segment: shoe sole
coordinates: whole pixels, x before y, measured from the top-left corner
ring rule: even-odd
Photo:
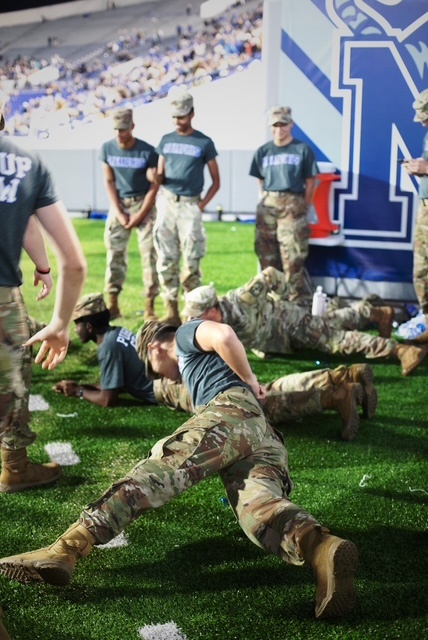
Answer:
[[[35,584],[43,582],[56,586],[66,586],[70,581],[72,570],[64,565],[51,562],[43,562],[24,563],[20,564],[16,562],[4,562],[0,563],[0,573],[7,578],[21,583],[25,585]]]
[[[22,491],[28,489],[36,488],[44,486],[51,484],[55,482],[60,478],[62,474],[61,468],[56,475],[42,481],[35,483],[31,483],[13,484],[11,485],[0,483],[0,493],[12,493]]]
[[[320,605],[316,607],[315,614],[317,619],[322,619],[340,617],[348,614],[354,609],[356,600],[356,592],[354,582],[354,577],[358,564],[358,551],[355,545],[351,541],[343,540],[336,548],[332,547],[328,556],[328,575],[327,592]]]

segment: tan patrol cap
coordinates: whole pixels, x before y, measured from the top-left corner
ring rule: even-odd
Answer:
[[[272,126],[277,123],[285,124],[289,124],[292,120],[291,108],[284,106],[274,106],[269,109],[268,114],[268,125]]]
[[[107,308],[104,299],[103,295],[100,291],[83,296],[77,301],[75,309],[73,313],[72,320],[76,321],[92,315],[106,311]]]
[[[113,128],[116,130],[123,130],[130,129],[133,124],[133,113],[132,109],[119,109],[113,113]]]
[[[182,93],[171,101],[172,117],[182,117],[188,115],[192,111],[194,107],[193,98],[190,93]]]
[[[182,317],[190,319],[199,317],[205,312],[218,304],[218,297],[215,288],[211,285],[205,285],[196,288],[185,294],[185,306],[182,312]]]

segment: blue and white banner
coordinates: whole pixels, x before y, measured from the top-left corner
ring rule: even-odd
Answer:
[[[418,204],[418,180],[408,176],[399,162],[400,158],[421,157],[424,129],[413,121],[412,103],[418,94],[428,87],[428,1],[422,0],[265,0],[264,60],[267,74],[267,102],[292,106],[294,122],[293,135],[308,142],[316,152],[317,160],[332,162],[340,173],[340,179],[331,184],[331,208],[333,220],[340,224],[345,240],[338,246],[311,246],[308,268],[314,278],[331,278],[346,284],[346,293],[358,295],[362,293],[360,279],[366,283],[365,291],[376,291],[389,297],[414,297],[412,279],[414,222]]]

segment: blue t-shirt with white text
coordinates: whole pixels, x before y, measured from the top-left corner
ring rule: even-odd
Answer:
[[[209,137],[198,131],[194,131],[189,135],[184,136],[174,132],[170,133],[163,136],[156,150],[159,155],[165,158],[165,179],[163,184],[166,189],[178,195],[188,196],[197,196],[202,192],[204,183],[204,166],[218,155],[213,142]]]
[[[121,390],[148,404],[157,404],[154,394],[152,381],[148,379],[146,375],[144,362],[140,359],[136,350],[136,336],[127,329],[119,327],[113,327],[106,333],[97,353],[101,374],[101,381],[100,385],[102,390]]]
[[[135,138],[135,143],[132,149],[122,149],[114,138],[104,143],[101,148],[99,158],[100,160],[110,166],[114,173],[116,188],[120,198],[133,197],[145,195],[149,189],[150,183],[146,176],[147,169],[157,167],[158,156],[153,146],[141,140]]]

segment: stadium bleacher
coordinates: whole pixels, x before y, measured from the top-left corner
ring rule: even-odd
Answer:
[[[172,85],[186,83],[191,85],[220,78],[243,66],[260,54],[262,5],[260,1],[240,2],[234,4],[225,14],[210,20],[202,20],[199,14],[199,2],[190,16],[186,14],[184,4],[178,0],[160,0],[121,8],[0,30],[0,65],[1,83],[11,97],[7,132],[13,135],[37,134],[34,113],[39,119],[41,110],[56,112],[63,110],[64,119],[88,121],[108,115],[110,109],[125,100],[139,104],[165,96]],[[121,65],[138,57],[139,64],[121,73]],[[48,80],[41,80],[42,71],[46,74]],[[46,125],[42,126],[42,134],[46,136]],[[44,93],[49,99],[43,99]]]

